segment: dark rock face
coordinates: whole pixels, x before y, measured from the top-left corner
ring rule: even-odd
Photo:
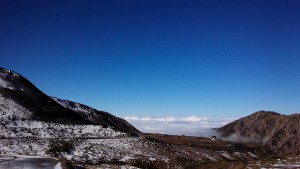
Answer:
[[[56,101],[61,99],[55,100],[45,94],[32,84],[32,83],[22,76],[14,72],[0,67],[0,93],[2,97],[9,99],[15,102],[15,104],[19,105],[30,111],[32,114],[30,117],[31,120],[40,120],[46,122],[58,122],[64,124],[90,124],[108,126],[127,133],[136,133],[140,132],[126,121],[120,118],[114,116],[106,112],[96,110],[89,107],[81,104],[68,101],[69,104],[76,104],[81,106],[83,111],[76,111],[67,106],[65,107]]]
[[[298,152],[300,149],[299,143],[300,137],[300,114],[294,114],[289,116],[280,114],[275,112],[265,111],[260,111],[248,116],[240,119],[230,123],[217,130],[221,137],[229,137],[234,134],[240,137],[247,138],[248,141],[253,142],[257,142],[267,146],[271,150],[279,155],[284,155]]]

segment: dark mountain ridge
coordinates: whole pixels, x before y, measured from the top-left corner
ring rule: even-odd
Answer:
[[[120,118],[114,116],[109,113],[103,111],[99,111],[91,108],[87,106],[69,101],[65,101],[72,105],[78,105],[83,108],[77,111],[63,106],[58,102],[64,100],[58,99],[54,99],[48,96],[41,91],[36,87],[28,80],[22,76],[14,72],[0,67],[0,94],[5,98],[12,100],[23,107],[33,113],[30,117],[31,120],[40,120],[46,122],[57,122],[65,124],[91,124],[98,125],[109,126],[123,132],[130,133],[138,133],[139,131],[126,121]]]
[[[299,146],[300,134],[299,130],[300,128],[300,114],[284,115],[275,112],[267,111],[260,111],[248,116],[232,122],[222,127],[217,130],[221,137],[230,137],[231,135],[235,135],[242,138],[247,138],[248,141],[253,142],[259,143],[267,146],[271,150],[279,155],[285,155],[300,152],[300,144]]]

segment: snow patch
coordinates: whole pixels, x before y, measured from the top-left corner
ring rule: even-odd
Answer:
[[[231,154],[226,151],[219,151],[218,153],[222,156],[228,159],[233,160],[235,159],[230,155]]]
[[[55,165],[54,169],[62,169],[61,163],[60,162],[56,165]]]
[[[150,157],[149,160],[152,161],[156,161],[156,158]]]
[[[258,159],[258,157],[254,154],[251,152],[249,152],[247,153],[253,157]]]
[[[119,161],[121,161],[125,162],[130,160],[135,158],[131,156],[125,156]]]

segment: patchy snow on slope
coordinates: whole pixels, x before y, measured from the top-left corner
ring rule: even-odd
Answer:
[[[114,137],[116,138],[96,139],[78,139],[74,138],[66,139],[37,139],[33,138],[21,139],[0,139],[0,153],[5,154],[22,154],[44,156],[57,156],[64,157],[76,164],[87,164],[91,165],[108,164],[116,164],[120,165],[124,164],[137,164],[143,162],[154,164],[159,164],[161,166],[167,166],[170,168],[181,168],[177,162],[178,158],[191,159],[194,161],[202,162],[213,161],[221,161],[225,159],[232,160],[244,160],[252,156],[245,152],[240,152],[240,153],[225,151],[218,151],[194,148],[195,147],[181,147],[148,140],[143,137]],[[240,155],[240,157],[235,157],[236,153]]]
[[[236,159],[230,155],[232,154],[228,153],[230,152],[224,151],[218,151],[219,154],[227,159],[232,160]]]
[[[8,88],[10,85],[10,83],[6,81],[1,78],[0,79],[0,87],[4,88]],[[1,74],[1,73],[0,72],[0,74]]]
[[[0,87],[3,88],[9,89],[12,90],[19,90],[24,91],[24,87],[25,88],[21,83],[17,83],[19,81],[20,77],[19,75],[13,72],[6,69],[0,69]],[[16,83],[12,83],[13,82],[14,82]]]
[[[0,125],[0,131],[1,129],[0,137],[3,138],[25,137],[46,138],[53,138],[62,137],[66,138],[81,137],[108,137],[127,136],[127,134],[116,130],[109,127],[105,128],[100,125],[68,125],[57,123],[48,123],[39,121],[21,120],[16,120],[10,124]]]
[[[62,106],[66,108],[68,108],[77,112],[82,112],[86,114],[90,114],[95,112],[94,111],[93,109],[89,107],[85,107],[78,103],[73,102],[66,100],[62,100],[55,97],[53,97],[51,98]]]
[[[258,159],[258,157],[254,154],[251,152],[249,152],[247,153],[253,157]]]
[[[46,151],[48,146],[49,146],[49,141],[47,140],[30,140],[12,139],[4,139],[0,140],[0,154],[19,154],[37,156],[48,156],[45,151]]]
[[[294,157],[285,159],[269,160],[262,160],[254,162],[254,161],[249,163],[247,166],[247,169],[258,169],[256,168],[265,169],[299,169],[300,167],[300,165],[299,158],[295,156]]]
[[[141,138],[129,137],[124,138],[106,139],[62,139],[68,141],[74,148],[72,152],[66,153],[61,153],[62,156],[68,156],[69,159],[76,163],[84,163],[97,164],[101,163],[118,161],[123,162],[128,162],[132,160],[139,159],[153,159],[151,160],[157,159],[168,162],[170,158],[170,154],[167,155],[161,154],[161,150],[163,150],[165,145],[159,145],[159,146],[155,143],[150,142]],[[49,151],[53,145],[57,145],[56,142],[60,142],[61,139],[51,140],[53,139],[45,139],[41,140],[33,139],[2,139],[0,142],[0,154],[22,154],[31,155],[46,156],[50,156]]]
[[[203,153],[204,157],[205,157],[210,160],[213,161],[219,161],[217,157],[216,159],[216,157],[209,154]]]
[[[48,123],[40,121],[30,120],[33,113],[8,98],[5,98],[0,92],[0,131],[1,129],[0,137],[4,138],[17,137],[32,137],[47,138],[52,137],[50,138],[57,137],[105,137],[126,136],[127,134],[111,128],[109,127],[103,127],[100,125],[68,125],[57,123]]]
[[[97,110],[92,108],[79,103],[74,102],[66,100],[63,100],[55,97],[51,97],[51,98],[62,106],[66,108],[70,109],[74,111],[79,112],[85,116],[89,121],[93,121],[96,119],[94,118],[99,118],[99,113],[98,115]]]
[[[123,138],[121,139],[100,139],[102,140],[88,139],[82,140],[75,142],[75,147],[73,160],[76,161],[87,160],[95,164],[101,159],[107,162],[111,162],[112,160],[125,161],[130,161],[130,160],[135,158],[135,160],[138,156],[142,156],[144,154],[141,150],[146,149],[147,145],[139,138]]]
[[[125,156],[121,159],[119,160],[121,161],[125,161],[123,162],[128,161],[130,160],[135,158],[134,157],[128,156],[127,155]]]
[[[21,118],[25,119],[30,117],[32,114],[30,111],[23,107],[18,104],[15,103],[15,102],[8,98],[5,98],[0,92],[0,116],[1,124],[9,122],[13,120],[14,119]]]

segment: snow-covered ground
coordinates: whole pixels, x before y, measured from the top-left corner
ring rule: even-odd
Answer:
[[[105,137],[126,136],[127,134],[111,128],[109,127],[103,127],[100,125],[65,125],[65,124],[45,122],[33,120],[31,119],[32,113],[20,105],[13,101],[8,98],[5,98],[0,92],[0,138],[23,137],[49,138],[58,137]]]
[[[100,125],[67,125],[56,123],[47,123],[39,121],[34,121],[26,120],[22,121],[20,120],[16,120],[10,124],[4,125],[0,125],[0,131],[1,129],[0,137],[3,138],[29,137],[40,138],[44,138],[71,137],[108,137],[125,136],[128,134],[113,129],[109,127],[105,128]],[[0,120],[2,119],[0,116]]]
[[[160,166],[169,166],[170,169],[175,165],[178,157],[195,160],[200,162],[211,161],[221,161],[225,159],[232,160],[236,160],[255,159],[249,153],[245,152],[216,151],[187,147],[180,147],[157,142],[150,141],[142,137],[118,137],[120,138],[108,139],[29,139],[0,139],[0,154],[21,154],[43,156],[60,156],[70,160],[76,164],[92,164],[96,165],[101,163],[108,164],[114,163],[131,164],[142,161],[148,163],[159,163]]]
[[[32,116],[32,112],[31,112],[25,108],[18,104],[16,104],[16,102],[8,98],[5,98],[0,92],[0,121],[1,119],[0,123],[4,125],[8,122],[9,122],[15,119],[27,119],[31,117]]]
[[[28,139],[23,140],[17,139],[10,139],[0,140],[0,154],[22,154],[42,156],[50,156],[53,149],[52,145],[65,141],[69,142],[72,147],[69,152],[59,152],[61,156],[63,156],[75,162],[80,163],[85,163],[87,162],[95,164],[101,162],[108,162],[121,161],[125,162],[134,159],[142,158],[145,159],[158,159],[167,161],[167,157],[164,157],[164,155],[159,154],[160,150],[154,149],[158,147],[152,143],[145,140],[141,138],[133,138],[127,137],[129,138],[105,139],[64,139],[63,141],[59,139],[55,140],[51,140],[43,139],[44,140]]]

